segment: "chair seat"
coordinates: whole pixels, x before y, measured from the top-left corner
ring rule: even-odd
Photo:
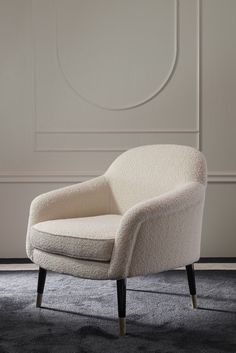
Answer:
[[[105,262],[110,261],[114,244],[115,237],[121,219],[120,215],[113,214],[90,217],[51,220],[35,224],[31,229],[31,233],[30,237],[33,247],[51,253],[59,254],[80,259],[99,261]]]

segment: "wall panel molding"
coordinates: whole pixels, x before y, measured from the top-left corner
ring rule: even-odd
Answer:
[[[88,171],[69,171],[66,173],[63,171],[49,171],[45,173],[44,171],[39,171],[34,173],[30,172],[21,172],[23,173],[9,171],[11,172],[0,173],[0,183],[54,183],[61,182],[65,183],[76,182],[81,182],[101,175],[105,172],[103,171],[92,172]],[[236,174],[228,175],[220,175],[208,174],[208,184],[236,184]]]
[[[14,172],[10,171],[8,172],[0,173],[0,183],[54,183],[61,182],[65,183],[76,182],[81,182],[93,178],[102,174],[102,171],[93,172],[85,171],[67,171],[69,172],[61,171],[53,171],[43,172],[45,171],[30,172],[24,171],[26,172]]]
[[[73,154],[83,152],[91,153],[96,152],[104,153],[104,156],[108,152],[122,152],[133,146],[122,142],[118,145],[114,145],[105,137],[113,134],[114,140],[119,136],[128,136],[135,141],[142,133],[148,141],[155,134],[163,139],[167,136],[172,136],[173,141],[176,136],[183,136],[183,144],[185,140],[189,145],[189,135],[194,141],[194,146],[202,150],[203,129],[202,114],[202,62],[203,58],[202,53],[202,12],[206,2],[203,0],[196,0],[196,40],[197,44],[196,59],[196,84],[197,88],[196,93],[196,128],[190,129],[160,129],[156,128],[152,129],[133,129],[127,128],[127,130],[121,128],[117,129],[72,129],[57,129],[56,125],[54,130],[38,128],[38,112],[37,110],[39,102],[36,95],[37,89],[37,72],[34,70],[34,76],[35,94],[34,98],[35,106],[35,122],[34,131],[35,143],[33,151],[35,152],[35,159],[40,152],[45,154],[53,152],[62,153],[67,152]],[[40,181],[58,179],[66,181],[75,177],[80,177],[82,179],[101,174],[96,171],[88,171],[84,168],[74,173],[58,171],[55,167],[55,171],[47,172],[42,170],[38,173],[32,172],[0,172],[0,181],[3,182],[10,180],[17,181],[22,181],[27,180],[31,181],[36,179]],[[171,71],[170,78],[178,71],[178,63],[181,41],[180,32],[181,34],[181,24],[180,19],[184,17],[182,13],[186,2],[182,0],[173,0],[175,8],[175,54],[173,60],[174,64]],[[221,171],[209,171],[209,183],[236,183],[236,172]],[[69,137],[77,135],[81,140],[80,136],[91,135],[86,144],[80,145],[79,143],[74,148],[72,143],[65,146],[62,136]],[[34,68],[37,60],[37,55],[36,44],[33,38],[34,52]],[[41,2],[37,0],[32,0],[32,16],[34,16],[34,7]],[[56,44],[58,41],[58,16],[56,14]],[[57,11],[54,6],[55,2],[49,0],[44,3],[53,4],[52,9],[52,13]],[[169,75],[162,86],[163,90],[170,81]],[[93,145],[88,142],[96,138],[98,143]],[[49,140],[49,136],[55,139],[51,146]],[[99,147],[99,142],[104,138],[103,145]],[[58,45],[56,45],[57,53],[58,55]],[[191,7],[194,2],[189,2]]]
[[[193,147],[197,145],[198,141],[198,132],[194,131],[177,131],[173,130],[159,131],[152,131],[113,131],[108,132],[96,131],[64,132],[54,133],[56,132],[49,133],[49,132],[37,134],[35,141],[36,144],[35,151],[40,152],[123,152],[133,147],[150,144],[161,143],[171,143],[191,145]]]
[[[236,59],[236,39],[235,35],[236,27],[235,23],[236,1],[227,1],[223,3],[221,0],[201,0],[202,13],[201,26],[201,88],[200,92],[202,97],[201,111],[202,121],[201,141],[202,149],[208,161],[209,173],[212,182],[235,182],[236,176],[235,138],[236,124],[235,114],[236,108],[235,92],[236,88],[235,63]]]
[[[179,18],[180,17],[179,13],[181,10],[181,16],[183,17],[182,13],[185,6],[183,0],[173,0],[175,8],[175,53],[173,61],[173,67],[171,71],[170,77],[168,77],[162,85],[161,90],[158,90],[158,96],[161,92],[163,96],[163,89],[167,87],[167,83],[172,82],[171,78],[173,78],[174,73],[176,73],[177,68],[179,59],[180,33],[180,28],[181,26]],[[36,144],[35,142],[36,149],[34,150],[38,151],[37,144],[37,135],[41,133],[50,133],[54,132],[51,127],[46,129],[41,127],[40,117],[39,110],[40,105],[36,94],[35,97],[35,105],[36,109],[35,116],[36,121],[35,126],[36,126],[35,131]],[[194,123],[196,128],[190,129],[181,128],[181,131],[188,130],[192,130],[189,132],[195,132],[198,134],[199,130],[198,125],[199,127],[199,110],[197,107],[196,112],[196,119]],[[196,96],[195,98],[198,106],[199,92],[198,87],[199,89],[198,78],[198,68],[196,68]],[[170,130],[170,133],[179,133],[176,129],[172,132],[173,129],[158,129],[155,128],[151,131],[160,133],[163,130],[163,134],[169,130]],[[151,99],[146,100],[140,105],[146,105],[150,104],[152,99],[157,97],[156,96]],[[97,132],[94,128],[89,131],[87,129],[86,133],[92,133],[92,134]],[[130,107],[132,111],[135,109],[136,113],[138,113],[136,105]],[[37,69],[35,75],[36,86],[38,85]],[[72,130],[76,133],[84,133],[79,129],[75,129]],[[195,13],[197,20],[199,15],[198,11],[198,7],[196,5],[196,13]],[[134,134],[136,133],[135,129],[128,128],[127,131],[131,133],[133,129]],[[193,1],[191,5],[191,10],[195,9],[195,5]],[[102,129],[100,125],[101,133],[106,133],[106,128]],[[104,151],[104,152],[113,150],[108,146]],[[61,129],[60,127],[59,132],[67,132],[65,128]],[[57,24],[56,26],[56,43],[57,41],[58,37],[57,28]],[[146,129],[139,129],[139,131],[147,132],[148,128]],[[49,12],[51,11],[53,15],[54,10],[52,6],[52,9],[49,8]],[[54,125],[53,128],[56,134],[58,131]],[[60,146],[60,152],[63,152],[63,146]],[[58,46],[56,46],[56,54],[58,54]],[[34,1],[36,5],[37,10],[37,3],[40,4],[38,1]],[[58,55],[56,55],[57,65],[58,63]],[[151,113],[142,113],[147,116]],[[198,37],[198,33],[196,31],[195,36]],[[111,131],[111,129],[109,129],[110,133],[116,133]],[[87,146],[89,152],[91,147]],[[99,119],[99,113],[97,118],[94,120]],[[138,115],[139,120],[142,117]],[[38,91],[37,86],[36,89],[36,93]],[[119,129],[117,129],[117,133],[119,133]],[[36,61],[37,56],[36,54],[35,59]],[[107,120],[110,121],[111,117]],[[198,147],[199,143],[195,146]],[[129,119],[128,115],[126,119]],[[157,127],[158,125],[158,119],[157,121]],[[198,39],[195,40],[198,42]],[[34,10],[33,15],[34,17]],[[197,62],[198,65],[198,59]],[[61,75],[61,69],[60,72]],[[161,117],[161,115],[158,116]],[[64,150],[67,151],[67,149]]]
[[[63,78],[70,89],[77,95],[88,103],[100,109],[111,111],[117,111],[128,110],[136,108],[141,106],[149,102],[153,99],[157,97],[157,95],[161,93],[170,81],[174,74],[176,69],[178,59],[179,45],[179,0],[172,0],[174,8],[174,23],[175,21],[174,28],[175,28],[174,33],[174,49],[173,56],[170,67],[164,80],[160,83],[158,88],[151,93],[146,97],[136,102],[122,106],[117,106],[117,107],[99,104],[99,103],[92,100],[80,93],[78,89],[76,89],[72,82],[71,78],[67,74],[62,62],[59,41],[59,29],[58,31],[59,23],[58,25],[59,20],[58,18],[59,6],[58,1],[56,8],[56,40],[57,62],[59,67]],[[68,1],[67,4],[68,7]]]
[[[209,172],[208,175],[208,181],[211,183],[236,183],[236,173],[226,172]]]

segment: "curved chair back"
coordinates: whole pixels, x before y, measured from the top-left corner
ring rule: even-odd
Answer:
[[[148,145],[132,149],[120,155],[111,165],[108,169],[105,175],[108,180],[111,190],[111,211],[122,214],[128,209],[137,203],[160,195],[186,183],[195,181],[206,185],[206,162],[203,154],[199,151],[189,146],[173,145]]]

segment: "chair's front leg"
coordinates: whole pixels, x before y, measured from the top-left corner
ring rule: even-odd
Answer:
[[[197,308],[197,303],[196,288],[195,277],[194,266],[192,263],[191,265],[187,265],[186,268],[188,281],[190,293],[192,301],[192,304],[193,308]]]
[[[47,271],[44,269],[40,267],[39,268],[38,279],[37,296],[36,303],[36,307],[41,307],[43,294],[44,288],[46,277]]]
[[[118,307],[119,325],[120,332],[120,336],[122,336],[126,334],[126,279],[119,279],[121,280],[117,280],[117,293]]]

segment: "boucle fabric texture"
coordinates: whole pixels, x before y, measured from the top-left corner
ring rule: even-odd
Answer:
[[[123,217],[116,239],[112,256],[109,272],[109,277],[127,277],[137,275],[143,275],[147,273],[155,273],[195,262],[200,256],[200,249],[201,229],[205,187],[201,184],[192,182],[156,198],[140,203],[131,208]]]
[[[100,261],[110,261],[111,257],[116,233],[121,219],[121,215],[100,215],[102,216],[64,219],[54,220],[37,223],[31,229],[31,241],[33,246],[38,249],[49,252],[82,259]]]
[[[132,149],[120,155],[112,164],[108,169],[105,175],[109,181],[109,185],[111,189],[111,213],[123,213],[139,202],[161,195],[182,185],[193,181],[206,184],[206,164],[205,159],[201,153],[197,150],[188,146],[170,145],[153,145],[149,146],[143,146]]]
[[[104,175],[85,182],[57,190],[38,196],[32,203],[30,211],[27,240],[27,254],[34,262],[44,268],[81,277],[103,279],[115,279],[158,272],[192,263],[199,259],[202,220],[206,183],[206,162],[202,153],[190,147],[171,145],[153,145],[139,147],[125,152],[116,159]],[[118,219],[116,226],[112,223],[110,230],[106,229],[103,234],[94,229],[96,241],[88,242],[87,238],[91,238],[91,228],[97,224],[95,219],[102,215],[112,215]],[[77,218],[76,234],[77,246],[69,238],[72,225],[68,224],[70,218]],[[107,239],[115,238],[110,251],[106,241],[101,251],[102,239],[106,238],[107,233]],[[86,237],[86,247],[81,245]],[[63,235],[68,237],[62,241]]]
[[[109,214],[109,191],[106,180],[104,176],[100,176],[91,180],[81,183],[59,189],[37,196],[32,202],[30,210],[27,235],[26,250],[30,259],[33,259],[33,252],[34,248],[31,242],[30,235],[32,226],[38,223],[50,220],[70,218],[75,218],[93,216],[104,214]]]
[[[78,277],[90,279],[108,279],[109,262],[103,262],[84,260],[76,259],[71,257],[55,254],[44,252],[38,249],[34,249],[33,256],[34,262],[44,268],[55,272],[72,275]]]

